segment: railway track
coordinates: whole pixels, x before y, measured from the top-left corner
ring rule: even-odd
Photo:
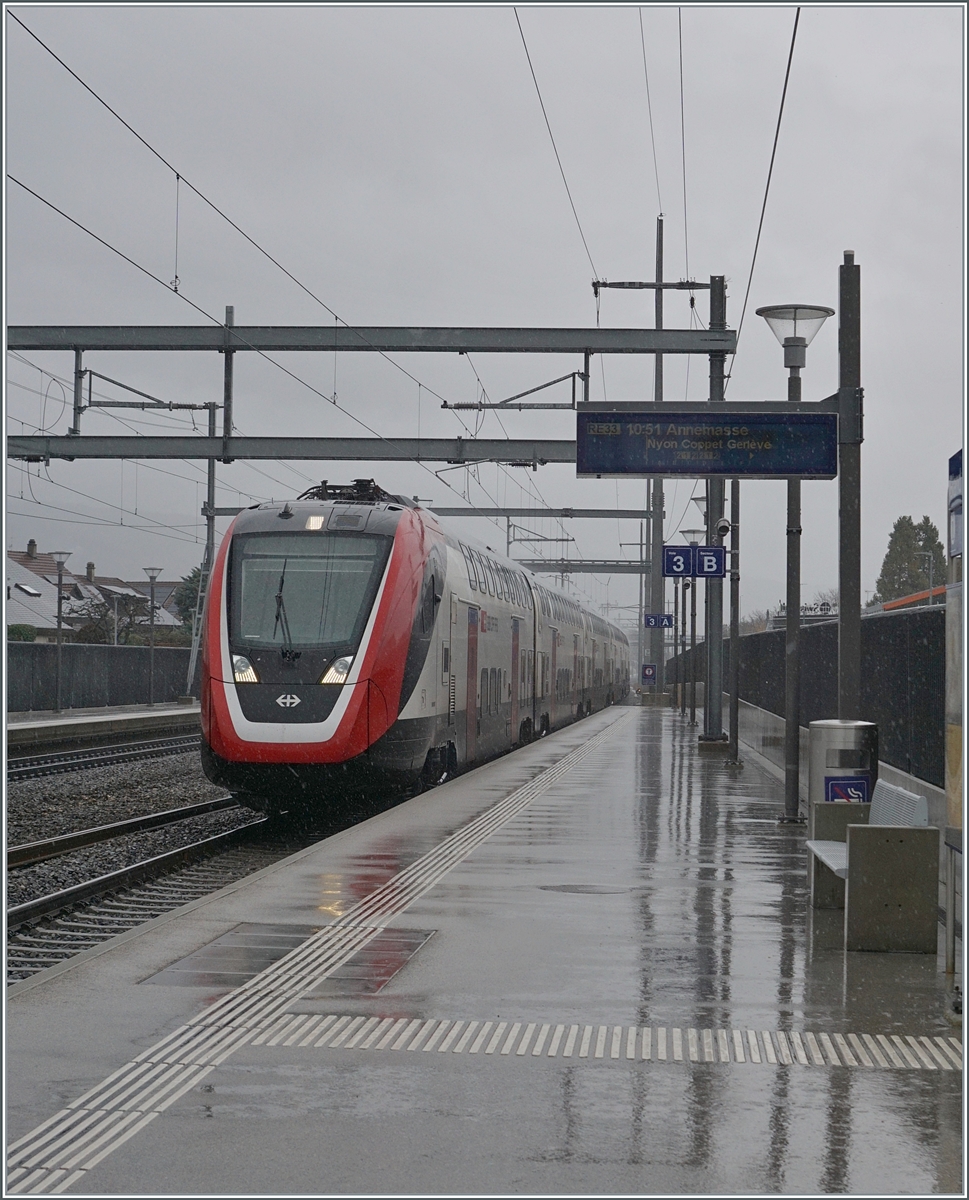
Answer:
[[[273,830],[268,817],[118,870],[65,890],[7,909],[7,983],[14,983],[66,960],[143,923],[230,884],[296,851],[306,844]]]
[[[199,747],[201,737],[197,732],[107,745],[62,750],[8,758],[7,773],[8,782],[57,774],[192,751]]]
[[[200,746],[200,734],[192,733],[109,745],[72,749],[7,758],[7,781],[11,782],[80,770],[192,751]]]
[[[83,848],[105,842],[117,837],[171,825],[183,820],[219,810],[241,807],[231,795],[222,798],[117,822],[10,848],[7,852],[7,864],[8,870],[31,865]]]

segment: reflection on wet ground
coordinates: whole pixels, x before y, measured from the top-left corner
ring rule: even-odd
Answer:
[[[396,917],[349,960],[279,1012],[280,1035],[265,1031],[207,1077],[205,1097],[189,1095],[141,1136],[137,1169],[127,1145],[98,1167],[99,1187],[121,1193],[155,1161],[169,1191],[192,1191],[219,1146],[214,1190],[226,1194],[702,1194],[777,1193],[962,1194],[962,1072],[952,1069],[769,1060],[767,1032],[962,1037],[946,1023],[941,958],[843,952],[839,914],[809,910],[804,828],[776,824],[783,807],[782,786],[752,762],[740,770],[696,753],[696,728],[660,709],[590,717],[588,735],[616,724],[612,735],[553,782]],[[315,925],[241,926],[149,981],[195,971],[207,981],[278,960],[281,943],[329,925],[514,787],[509,759],[405,805],[393,820],[360,826],[321,848],[278,902]],[[536,748],[547,764],[583,739],[578,726]],[[764,1049],[762,1061],[721,1053],[735,1031]],[[649,1027],[655,1050],[627,1056],[628,1032]],[[539,1039],[543,1022],[550,1051],[515,1050],[512,1035]],[[583,1028],[569,1053],[549,1023]],[[164,1125],[177,1131],[184,1156],[165,1158]],[[471,1023],[489,1026],[486,1042],[462,1041]],[[268,1148],[286,1145],[285,1160]]]

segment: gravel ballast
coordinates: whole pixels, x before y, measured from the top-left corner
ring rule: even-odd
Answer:
[[[226,790],[211,783],[203,776],[197,751],[162,758],[89,769],[9,784],[7,792],[7,845],[13,846],[226,796]],[[156,830],[130,834],[31,866],[8,871],[7,905],[19,905],[259,819],[260,814],[247,809],[227,809],[191,818]]]

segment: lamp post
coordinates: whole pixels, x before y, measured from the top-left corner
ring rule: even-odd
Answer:
[[[800,739],[799,684],[801,487],[800,478],[788,479],[787,528],[787,578],[785,670],[785,795],[783,823],[797,823],[801,821],[799,814],[799,761]],[[834,309],[822,306],[796,305],[759,307],[756,314],[764,317],[773,333],[784,349],[784,366],[789,369],[788,402],[799,403],[802,399],[800,370],[806,365],[806,349]]]
[[[934,554],[930,551],[917,552],[917,556],[924,560],[928,559],[929,594],[927,603],[931,606],[934,602],[933,592],[934,584]]]
[[[143,569],[150,581],[150,645],[148,703],[150,708],[154,703],[154,662],[155,640],[155,583],[161,571],[161,567],[148,567]]]
[[[690,724],[696,726],[696,588],[697,580],[695,576],[689,581],[691,602],[690,615],[690,649],[691,653],[690,672]],[[704,531],[700,530],[687,530],[681,532],[689,544],[695,550]]]
[[[63,580],[65,564],[72,552],[64,551],[53,551],[50,556],[55,560],[57,567],[58,589],[57,600],[56,671],[55,694],[55,712],[59,714],[62,710],[62,631],[63,609]]]

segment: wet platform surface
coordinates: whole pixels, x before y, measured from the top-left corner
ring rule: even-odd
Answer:
[[[84,1194],[573,1193],[962,1193],[961,1031],[946,1024],[941,957],[843,953],[840,914],[808,910],[803,827],[778,826],[782,785],[752,762],[740,771],[695,751],[696,730],[670,711],[616,707],[398,807],[89,955],[69,970],[55,968],[8,992],[8,1135],[14,1146],[9,1190]]]

